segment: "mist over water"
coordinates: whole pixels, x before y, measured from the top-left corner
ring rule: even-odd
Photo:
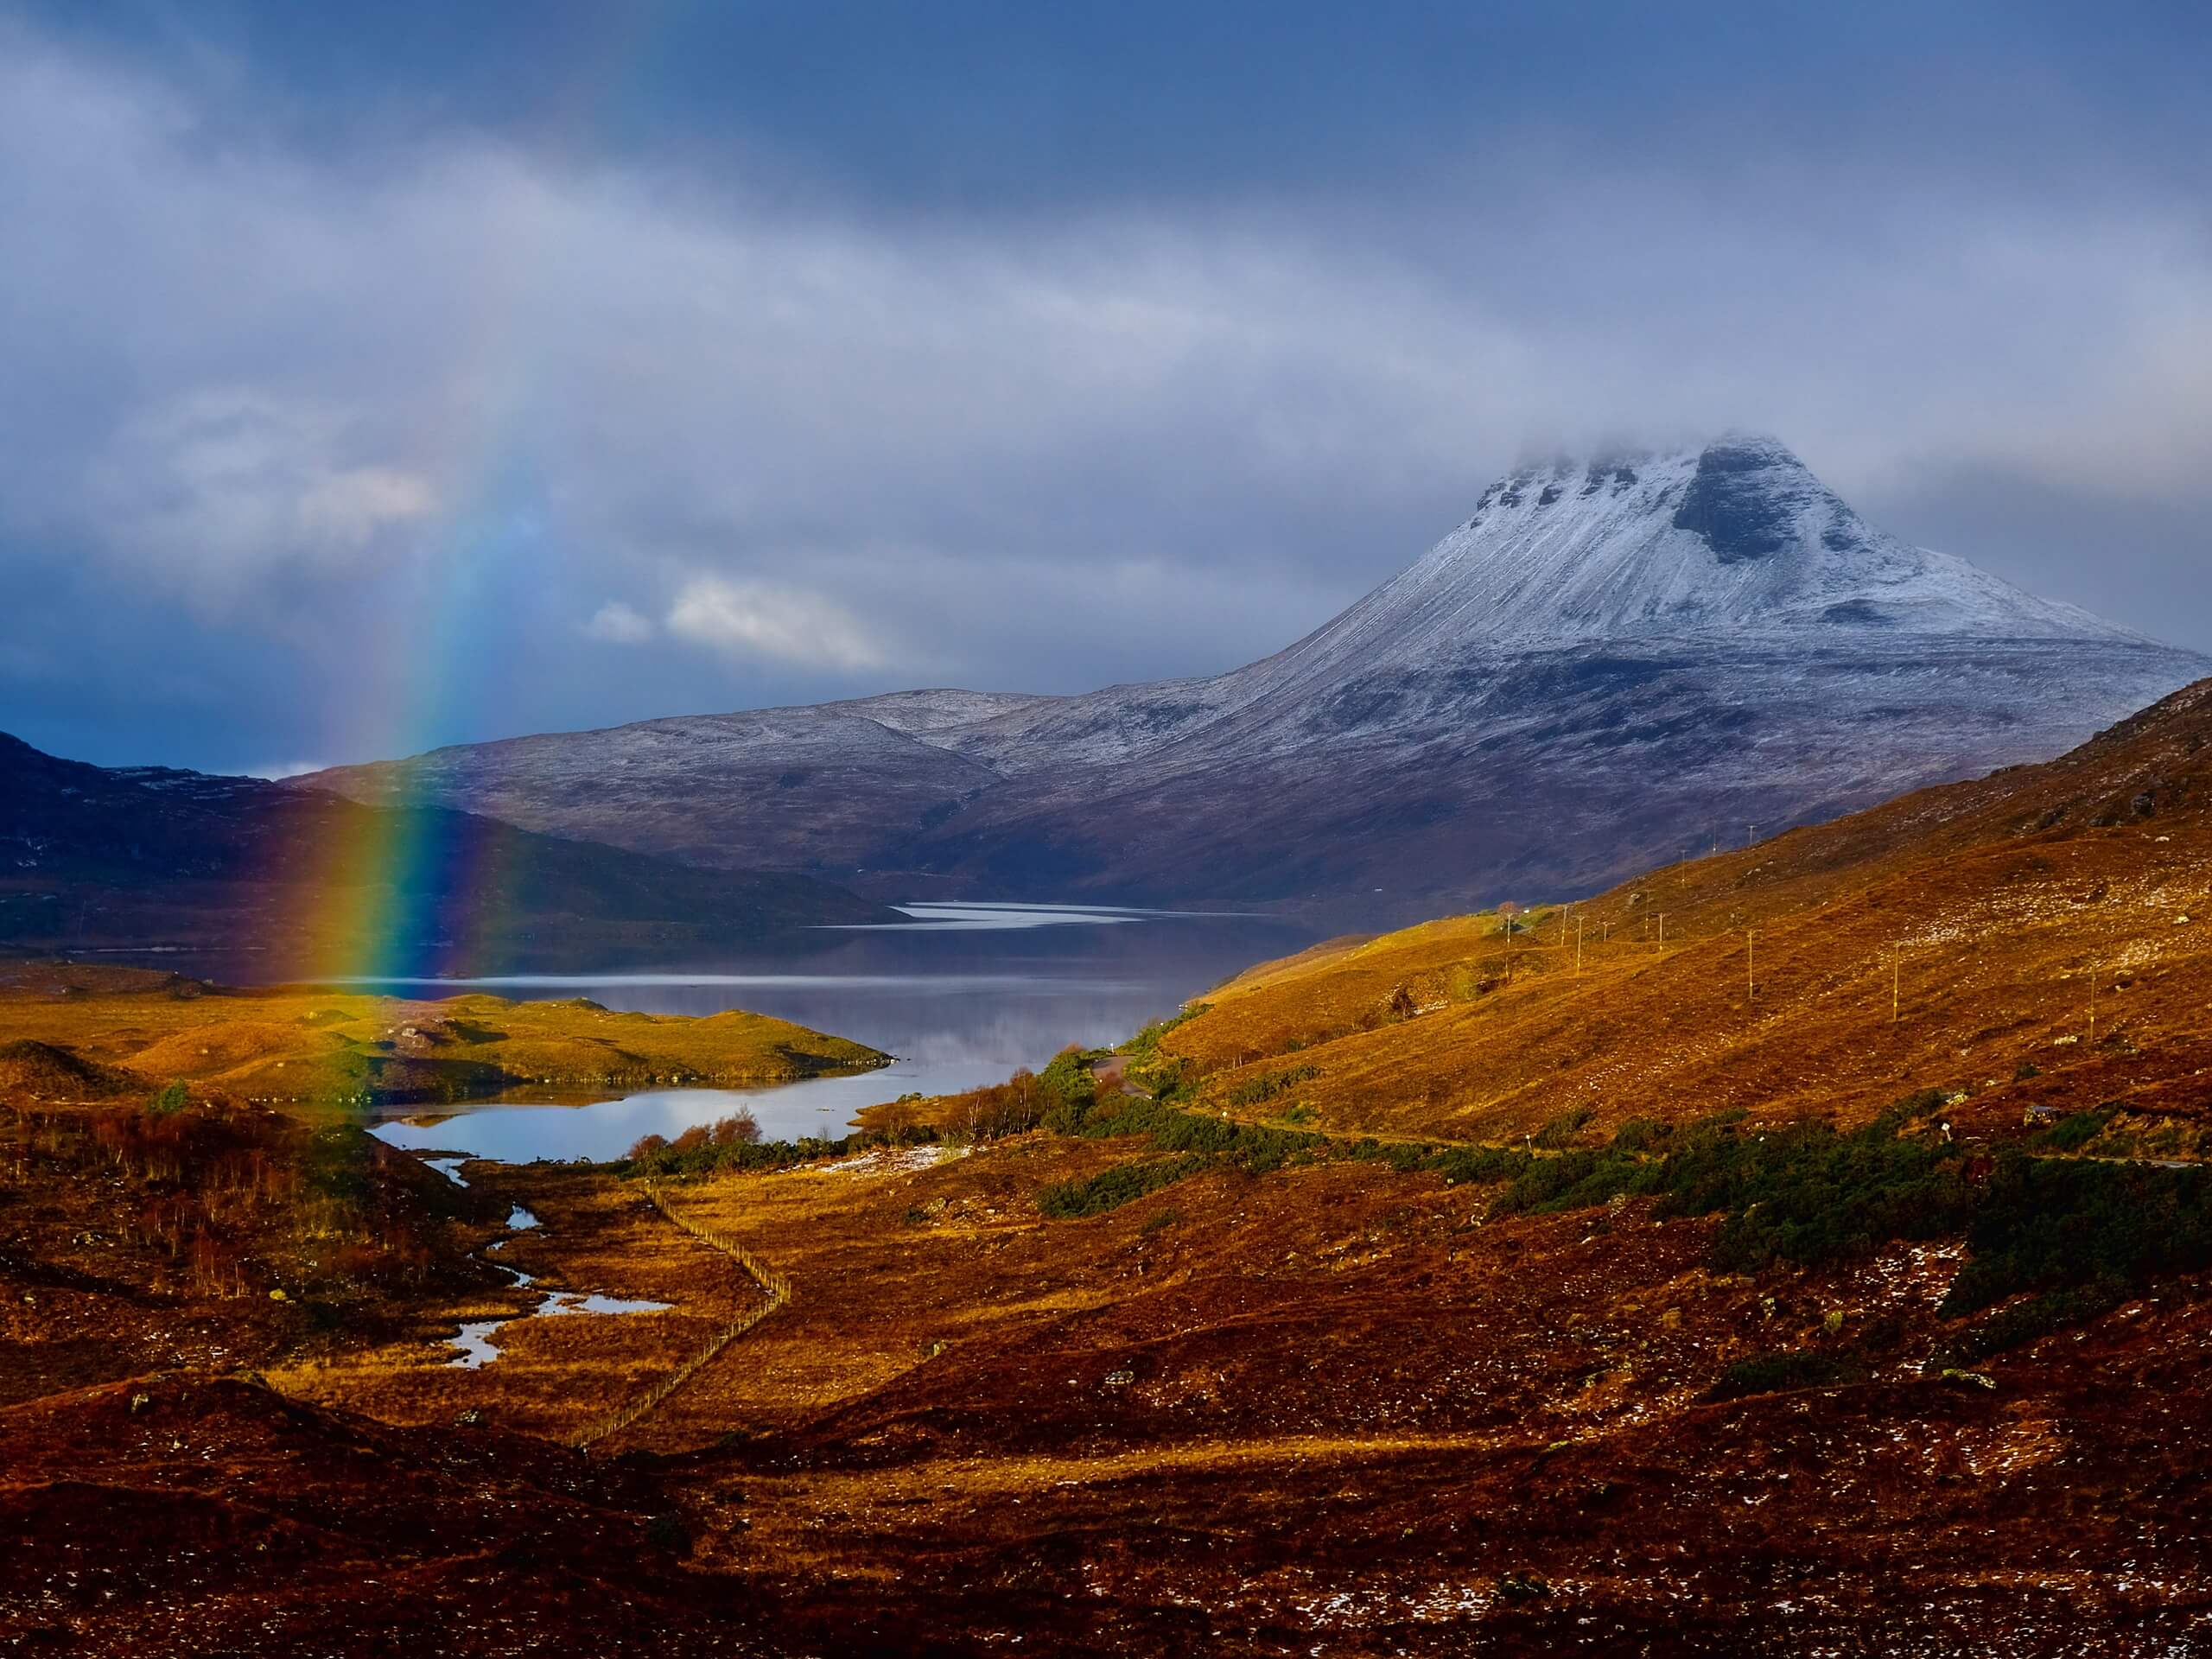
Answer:
[[[396,1146],[468,1153],[504,1160],[615,1157],[648,1132],[671,1135],[746,1107],[770,1139],[842,1135],[856,1110],[911,1092],[940,1094],[1002,1080],[1020,1066],[1039,1067],[1062,1046],[1111,1045],[1256,961],[1298,950],[1315,938],[1313,931],[1274,918],[1053,906],[912,906],[915,927],[817,929],[803,957],[779,950],[615,972],[575,971],[365,982],[362,988],[414,997],[482,991],[518,999],[585,997],[613,1009],[697,1015],[744,1007],[867,1044],[898,1057],[891,1066],[868,1073],[747,1090],[670,1089],[582,1105],[489,1105],[445,1117],[412,1116],[379,1125],[376,1133]]]

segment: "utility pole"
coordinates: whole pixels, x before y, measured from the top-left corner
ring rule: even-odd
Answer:
[[[1579,976],[1583,968],[1585,922],[1583,918],[1577,916],[1577,950],[1575,971]]]
[[[2089,1005],[2088,1040],[2093,1048],[2095,1042],[2096,1014],[2097,969],[2093,963],[2088,973],[2089,985]]]
[[[1664,948],[1664,925],[1666,918],[1663,912],[1658,916],[1658,950],[1662,955]]]
[[[1893,1004],[1892,1024],[1901,1022],[1901,973],[1902,942],[1894,944],[1892,948],[1893,963]]]
[[[1747,1000],[1756,1000],[1755,954],[1756,931],[1746,929],[1747,961]]]

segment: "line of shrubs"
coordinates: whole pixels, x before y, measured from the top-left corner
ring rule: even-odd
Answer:
[[[1161,1152],[1198,1154],[1228,1161],[1250,1173],[1263,1173],[1295,1161],[1308,1161],[1330,1142],[1320,1134],[1246,1123],[1192,1111],[1160,1099],[1112,1094],[1066,1103],[1046,1116],[1043,1127],[1055,1133],[1090,1139],[1109,1139],[1146,1135]]]
[[[1208,1168],[1230,1166],[1255,1175],[1312,1160],[1330,1143],[1319,1134],[1246,1123],[1185,1109],[1174,1103],[1174,1096],[1147,1097],[1098,1090],[1085,1064],[1058,1078],[1058,1102],[1043,1120],[1042,1127],[1054,1134],[1093,1140],[1145,1137],[1166,1158],[1115,1166],[1092,1177],[1046,1186],[1039,1193],[1039,1208],[1054,1219],[1099,1215]]]
[[[1071,1218],[1101,1214],[1211,1167],[1232,1167],[1253,1175],[1333,1155],[1380,1162],[1404,1173],[1434,1173],[1451,1184],[1498,1185],[1491,1217],[1557,1213],[1602,1205],[1622,1195],[1656,1197],[1660,1217],[1723,1217],[1709,1258],[1717,1271],[1756,1272],[1782,1262],[1809,1267],[1869,1255],[1890,1243],[1965,1236],[1970,1253],[1939,1311],[1948,1319],[1999,1310],[1962,1332],[1934,1363],[1961,1366],[2104,1313],[2159,1278],[2212,1268],[2212,1171],[2006,1153],[1976,1172],[1961,1149],[1928,1133],[1904,1134],[1941,1109],[1944,1098],[1934,1090],[1903,1099],[1872,1123],[1849,1133],[1817,1124],[1758,1130],[1733,1111],[1681,1127],[1647,1119],[1625,1122],[1606,1146],[1543,1155],[1516,1148],[1334,1141],[1323,1135],[1214,1118],[1163,1101],[1114,1095],[1082,1098],[1082,1084],[1069,1077],[1070,1093],[1043,1121],[1050,1131],[1096,1140],[1144,1135],[1166,1156],[1044,1189],[1039,1203],[1048,1217]],[[1725,1381],[1732,1392],[1761,1392],[1749,1376]]]
[[[2104,1313],[2161,1278],[2212,1269],[2212,1170],[2048,1156],[2012,1148],[1974,1169],[1963,1150],[1929,1135],[1903,1133],[1941,1108],[1942,1096],[1929,1092],[1902,1101],[1867,1127],[1845,1134],[1819,1124],[1757,1131],[1733,1113],[1678,1128],[1647,1121],[1625,1123],[1607,1147],[1541,1158],[1514,1149],[1357,1146],[1351,1152],[1456,1181],[1503,1184],[1491,1215],[1555,1213],[1600,1205],[1623,1194],[1656,1197],[1659,1216],[1724,1216],[1710,1257],[1717,1270],[1753,1272],[1782,1262],[1809,1266],[1866,1255],[1890,1243],[1964,1236],[1969,1253],[1938,1311],[1952,1319],[1998,1310],[1956,1338],[1939,1363],[1961,1366]],[[2037,1149],[2085,1145],[2107,1115],[2085,1113],[2037,1138]]]

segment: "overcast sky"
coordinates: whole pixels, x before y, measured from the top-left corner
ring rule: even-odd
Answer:
[[[2212,645],[2212,7],[2177,5],[1643,5],[734,3],[118,3],[0,4],[0,728],[81,759],[273,771],[498,735],[931,684],[1049,690],[1224,669],[1285,645],[1405,564],[1469,511],[1488,478],[1529,453],[1770,430],[1877,523],[2177,643]]]

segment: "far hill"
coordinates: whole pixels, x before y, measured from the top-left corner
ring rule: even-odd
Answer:
[[[2103,1109],[2195,1146],[2212,1111],[2212,697],[2209,680],[2183,690],[2053,762],[1910,795],[1879,809],[1637,878],[1587,903],[1504,918],[1493,911],[1319,948],[1243,974],[1205,999],[1205,1010],[1165,1033],[1160,1049],[1202,1082],[1198,1098],[1231,1114],[1410,1136],[1576,1142],[1640,1116],[1678,1120],[1739,1108],[1761,1119],[1863,1121],[1908,1090],[1963,1096],[1955,1113],[1993,1123]]]
[[[583,999],[514,1001],[479,993],[423,1002],[308,987],[233,988],[155,970],[72,962],[0,963],[0,1096],[41,1102],[143,1101],[163,1085],[183,1084],[193,1097],[319,1108],[457,1103],[499,1095],[554,1098],[671,1082],[715,1088],[750,1088],[880,1067],[889,1057],[866,1046],[759,1014],[733,1009],[699,1018],[610,1010]]]
[[[618,849],[548,836],[442,807],[379,808],[251,779],[152,768],[106,769],[55,758],[0,734],[0,943],[16,950],[91,950],[184,946],[258,952],[274,972],[392,971],[480,965],[546,950],[721,945],[810,925],[899,921],[897,912],[810,877],[701,868]]]
[[[1325,626],[1273,657],[1224,675],[1054,697],[926,690],[810,707],[699,716],[456,747],[304,780],[364,801],[434,803],[702,864],[800,869],[884,894],[1295,906],[1366,925],[1514,893],[1540,898],[1595,890],[1658,861],[1874,804],[1909,789],[2057,754],[2123,715],[2212,671],[2212,663],[2021,591],[1955,557],[1910,546],[1863,519],[1779,442],[1738,435],[1683,451],[1564,461],[1518,470],[1484,491],[1471,517],[1414,564]]]

